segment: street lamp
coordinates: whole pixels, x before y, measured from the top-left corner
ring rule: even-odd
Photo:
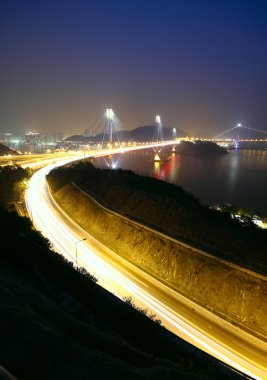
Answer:
[[[81,242],[86,240],[86,238],[82,238],[84,239],[81,239],[75,242],[75,253],[76,261],[76,265],[78,268],[77,254],[77,244]]]

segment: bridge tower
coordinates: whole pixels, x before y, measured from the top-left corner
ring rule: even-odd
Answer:
[[[109,143],[112,145],[113,139],[113,125],[114,113],[112,109],[110,108],[109,107],[106,111],[107,124],[108,136]]]
[[[107,109],[104,115],[105,115],[105,125],[103,133],[102,145],[102,149],[106,147],[107,146],[111,148],[114,144],[119,147],[120,143],[119,138],[116,132],[115,127],[118,122],[118,119],[115,114],[112,108],[107,108]]]
[[[161,143],[163,141],[162,128],[162,124],[160,115],[156,115],[155,121],[156,123],[156,129],[157,127],[156,134],[156,141],[157,143]]]
[[[241,122],[240,124],[239,122],[236,126],[237,130],[237,139],[235,141],[235,149],[238,149],[239,148],[240,132],[240,128],[242,128]]]
[[[117,131],[118,126],[119,122],[119,118],[117,116],[114,112],[112,108],[107,108],[104,114],[105,125],[104,127],[102,140],[101,149],[104,149],[121,148],[121,144]],[[120,152],[120,156],[116,157],[111,154],[103,157],[103,159],[108,167],[113,169],[117,168],[117,166],[122,154],[122,152]],[[103,118],[100,120],[103,121]]]
[[[156,115],[155,119],[156,127],[156,143],[160,144],[163,140],[162,129],[162,124],[160,115]],[[160,150],[159,146],[157,149],[156,147],[154,161],[157,162],[161,161],[159,154]]]
[[[172,129],[173,133],[173,140],[175,141],[177,137],[177,133],[176,128],[174,128]],[[175,145],[173,145],[172,149],[172,153],[176,153]]]

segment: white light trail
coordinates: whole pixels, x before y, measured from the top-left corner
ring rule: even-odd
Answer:
[[[57,164],[52,164],[36,172],[32,177],[25,197],[27,208],[35,226],[51,241],[57,251],[75,263],[75,242],[84,237],[88,239],[79,244],[78,253],[78,262],[90,272],[99,278],[100,284],[119,297],[132,295],[140,306],[145,307],[159,315],[163,323],[169,330],[198,347],[223,361],[233,367],[257,379],[267,379],[266,359],[267,355],[266,350],[249,342],[234,332],[230,331],[201,315],[186,304],[182,302],[180,295],[121,258],[109,249],[93,238],[85,231],[71,220],[59,207],[51,197],[48,191],[45,176]],[[144,149],[144,145],[136,147],[113,149],[112,154],[133,150]],[[157,144],[147,144],[146,148],[165,145],[172,145],[177,143],[173,141]],[[91,155],[95,156],[102,156],[111,153],[109,149],[105,152],[98,152]],[[60,162],[60,165],[77,159],[76,156]],[[212,330],[207,327],[212,325]]]

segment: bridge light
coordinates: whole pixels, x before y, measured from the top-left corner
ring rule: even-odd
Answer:
[[[242,126],[240,122],[239,124],[238,122],[237,127],[241,127]]]
[[[161,120],[160,115],[156,115],[156,123],[161,124]]]
[[[112,120],[113,120],[114,116],[114,113],[112,109],[110,108],[109,107],[106,111],[106,115],[107,119]]]

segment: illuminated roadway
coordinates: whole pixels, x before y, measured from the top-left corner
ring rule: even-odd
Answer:
[[[247,334],[240,334],[236,328],[230,329],[222,323],[218,323],[217,318],[212,318],[199,314],[195,305],[177,293],[118,256],[92,237],[63,212],[55,202],[49,193],[45,177],[48,172],[55,167],[78,159],[73,157],[56,164],[51,164],[37,171],[31,178],[25,198],[28,211],[36,228],[51,241],[56,251],[60,253],[71,261],[75,263],[75,247],[77,247],[78,259],[78,264],[97,276],[101,285],[119,297],[132,296],[136,303],[140,306],[147,308],[158,316],[166,328],[182,338],[238,370],[257,379],[267,379],[267,348],[266,344],[256,339],[250,342]],[[90,154],[86,157],[104,155],[122,152],[122,148],[115,150]],[[139,147],[124,148],[123,151],[144,149],[143,145]],[[86,237],[86,241],[75,243]]]
[[[35,170],[49,164],[59,162],[65,159],[70,159],[74,160],[81,159],[85,157],[102,156],[110,154],[121,153],[132,150],[138,150],[148,148],[154,148],[159,147],[179,144],[181,140],[176,140],[174,141],[168,141],[160,143],[141,143],[140,142],[138,146],[137,143],[133,143],[129,146],[121,147],[114,149],[101,150],[79,151],[60,151],[52,153],[43,153],[35,154],[27,153],[29,154],[8,155],[0,156],[0,166],[16,165],[20,165],[25,168],[27,167],[31,168]]]
[[[83,156],[83,152],[76,152],[60,152],[52,153],[30,154],[12,155],[0,156],[0,166],[15,165],[19,165],[25,168],[28,167],[34,169],[38,169],[46,165],[60,161],[67,158],[78,158]]]

